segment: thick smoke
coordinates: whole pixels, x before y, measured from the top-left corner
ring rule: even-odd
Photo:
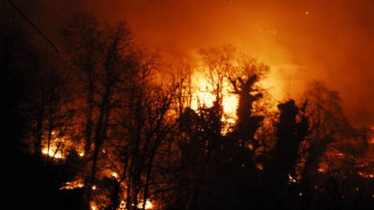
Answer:
[[[301,92],[307,82],[313,80],[323,80],[331,88],[335,89],[341,93],[346,112],[351,121],[359,125],[374,125],[374,82],[374,40],[374,0],[334,0],[330,1],[320,0],[314,0],[300,1],[296,0],[282,1],[258,0],[209,0],[205,1],[193,0],[115,0],[111,1],[101,0],[92,1],[86,0],[66,0],[62,1],[36,0],[24,2],[14,0],[26,14],[45,30],[52,40],[57,38],[57,34],[66,18],[76,11],[86,11],[94,13],[101,18],[110,21],[126,19],[130,25],[138,42],[143,44],[149,48],[159,49],[167,57],[195,55],[200,47],[216,46],[227,44],[231,44],[271,66],[273,71],[271,78],[280,81],[281,90],[276,90],[286,95],[292,95]],[[13,9],[7,5],[5,9]]]

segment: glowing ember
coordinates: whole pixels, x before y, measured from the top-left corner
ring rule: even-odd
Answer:
[[[297,180],[293,178],[290,174],[288,174],[289,182],[289,184],[294,183],[298,182],[297,181]]]
[[[64,186],[61,187],[60,190],[70,190],[79,188],[83,188],[84,186],[84,184],[82,183],[84,183],[82,179],[78,179],[80,180],[76,180],[71,182],[66,182]]]
[[[320,168],[319,167],[318,172],[322,173],[326,173],[326,170],[322,168]]]
[[[371,132],[370,133],[372,134],[369,134],[369,138],[368,143],[370,144],[374,144],[374,126],[371,127]]]
[[[374,175],[372,174],[367,174],[360,171],[361,172],[358,172],[359,175],[364,178],[374,178]]]
[[[323,162],[319,163],[319,165],[318,172],[321,173],[326,173],[328,169],[328,164],[326,162]]]
[[[260,170],[263,170],[263,165],[261,164],[256,164],[256,168]]]

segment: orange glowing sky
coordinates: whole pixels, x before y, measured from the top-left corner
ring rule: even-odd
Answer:
[[[159,49],[166,58],[195,55],[199,48],[231,44],[271,66],[272,72],[268,80],[277,80],[279,85],[272,89],[280,95],[295,95],[308,81],[316,79],[325,81],[329,87],[337,90],[341,93],[348,116],[355,124],[368,125],[374,125],[374,15],[374,1],[370,0],[281,0],[277,1],[263,0],[153,0],[68,0],[60,1],[36,0],[25,2],[18,0],[14,0],[15,4],[20,5],[20,9],[46,31],[47,35],[53,40],[57,40],[57,32],[61,29],[63,20],[76,11],[83,10],[92,12],[110,21],[126,19],[130,25],[138,42],[152,49]],[[7,10],[12,8],[6,5]]]

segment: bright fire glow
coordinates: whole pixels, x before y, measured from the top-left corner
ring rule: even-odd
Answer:
[[[153,205],[148,199],[145,204],[145,209],[152,209],[153,207]],[[123,200],[120,202],[119,209],[125,209],[126,207],[126,202]],[[143,202],[141,202],[137,204],[137,208],[140,209],[144,208],[143,207]],[[134,204],[131,205],[134,206]]]
[[[53,146],[50,146],[49,151],[48,148],[44,148],[42,151],[42,153],[45,155],[49,155],[47,156],[53,157],[57,159],[62,159],[63,157],[61,151],[57,151],[56,153],[57,148]]]
[[[145,204],[145,209],[152,209],[153,207],[153,205],[148,199]],[[138,208],[142,208],[143,206],[143,202],[142,202],[138,204],[137,207]]]
[[[91,210],[98,210],[98,208],[95,202],[94,201],[90,201],[90,204]]]
[[[112,172],[112,177],[116,179],[118,179],[119,176],[118,173],[114,172]]]
[[[192,85],[194,93],[192,97],[191,108],[196,111],[197,111],[199,107],[212,107],[216,97],[213,93],[213,88],[211,84],[205,79],[205,76],[200,73],[195,73],[192,77],[193,84]],[[224,82],[222,91],[223,95],[222,101],[223,109],[225,116],[222,121],[230,123],[234,123],[237,117],[236,115],[236,111],[238,104],[238,99],[237,95],[233,94],[231,86],[228,82]]]
[[[199,107],[212,107],[216,97],[213,93],[213,86],[209,82],[204,74],[199,72],[195,72],[192,76],[192,93],[191,108],[196,111],[198,111]],[[224,115],[222,118],[222,121],[232,125],[237,120],[236,112],[238,105],[239,100],[237,95],[233,93],[233,88],[231,84],[226,80],[224,80],[222,86],[222,103]],[[285,87],[280,84],[281,77],[275,72],[270,72],[270,75],[258,83],[261,87],[268,91],[274,99],[281,100],[285,96],[284,91]],[[273,108],[276,109],[276,104],[274,101]]]
[[[126,203],[123,199],[120,203],[119,207],[120,209],[124,209],[126,207]]]
[[[44,140],[42,146],[42,154],[51,157],[58,159],[64,159],[66,158],[66,154],[69,154],[69,151],[75,150],[76,153],[82,158],[85,154],[83,147],[78,145],[64,136],[55,137],[60,132],[56,131],[51,131],[52,137],[53,137],[49,143],[49,147],[47,140]]]

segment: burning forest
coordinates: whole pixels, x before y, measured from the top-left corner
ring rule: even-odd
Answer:
[[[365,34],[374,34],[372,21],[368,24],[374,4],[364,0],[354,3],[331,3],[343,11],[344,15],[319,1],[300,3],[280,3],[264,1],[222,1],[205,3],[182,1],[178,4],[169,0],[121,2],[115,7],[100,1],[90,4],[83,0],[76,4],[39,1],[10,1],[2,3],[5,9],[0,24],[1,111],[0,137],[4,145],[7,176],[4,181],[11,185],[5,192],[11,209],[127,210],[276,209],[374,209],[374,139],[373,84],[367,78],[373,79],[373,64],[368,62],[373,55],[374,43]],[[331,21],[322,22],[323,18],[342,19],[357,31],[352,32],[341,26],[333,26],[342,35],[329,42]],[[351,37],[360,37],[367,48],[353,47]],[[351,74],[349,82],[340,74]],[[351,57],[350,51],[361,52]],[[362,14],[355,20],[355,11]],[[359,65],[346,67],[347,62]],[[304,34],[304,39],[295,34]]]

